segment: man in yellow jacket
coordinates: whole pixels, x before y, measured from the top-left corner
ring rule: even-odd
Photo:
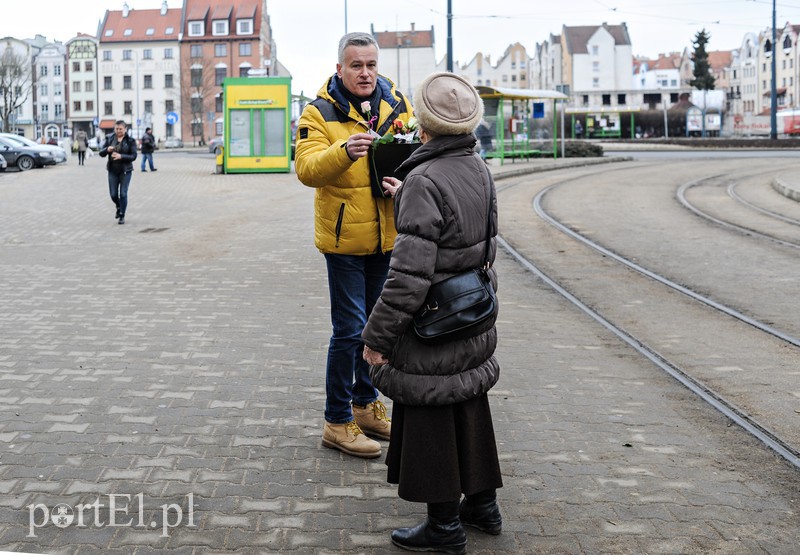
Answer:
[[[386,279],[391,253],[396,235],[392,197],[374,196],[370,183],[369,152],[374,138],[384,134],[397,118],[406,123],[412,115],[411,105],[387,78],[378,75],[378,45],[372,34],[351,32],[340,39],[336,71],[319,91],[316,99],[306,107],[298,122],[295,161],[296,172],[301,183],[315,189],[315,246],[324,254],[327,266],[333,331],[327,356],[325,422],[323,430],[323,445],[357,457],[371,458],[381,456],[381,444],[365,435],[389,440],[391,427],[390,421],[368,374],[369,368],[362,358],[363,345],[361,333]]]

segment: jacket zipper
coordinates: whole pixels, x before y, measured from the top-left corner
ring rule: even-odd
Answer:
[[[342,203],[340,207],[337,222],[335,229],[336,239],[335,248],[339,248],[339,242],[345,207],[345,203]]]

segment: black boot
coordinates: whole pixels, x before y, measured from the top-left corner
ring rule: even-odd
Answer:
[[[477,494],[466,496],[461,502],[459,510],[461,522],[465,525],[473,527],[490,534],[497,535],[501,533],[502,525],[502,519],[496,499],[496,490],[487,490]]]
[[[427,504],[428,512],[428,517],[415,527],[394,530],[391,535],[392,542],[399,547],[412,551],[432,551],[458,555],[466,553],[466,535],[459,519],[459,501],[440,503],[431,503]]]

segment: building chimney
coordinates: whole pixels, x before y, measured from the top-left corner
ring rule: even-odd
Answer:
[[[168,9],[167,0],[164,0],[162,3],[161,9],[160,13],[162,16],[167,14]]]
[[[415,30],[415,23],[413,22],[411,22],[411,32],[413,33]]]
[[[130,9],[126,1],[123,5],[122,13],[123,17],[128,17]]]

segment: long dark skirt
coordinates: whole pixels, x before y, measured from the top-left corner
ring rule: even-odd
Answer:
[[[442,406],[409,406],[393,403],[391,439],[386,459],[388,470],[388,483],[399,484],[398,493],[400,498],[413,502],[435,503],[459,500],[462,494],[470,495],[483,491],[503,487],[488,398],[485,394],[462,403]]]

